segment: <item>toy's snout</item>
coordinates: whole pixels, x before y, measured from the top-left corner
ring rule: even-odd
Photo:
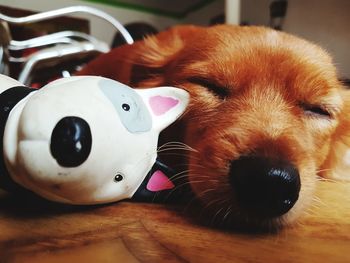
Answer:
[[[83,119],[79,117],[70,116],[63,118],[58,122],[53,130],[51,137],[50,146],[50,150],[53,157],[56,160],[58,164],[64,167],[76,167],[82,164],[88,157],[90,153],[92,144],[92,136],[90,128],[88,123]]]

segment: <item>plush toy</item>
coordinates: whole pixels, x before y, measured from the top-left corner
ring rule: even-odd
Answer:
[[[0,156],[0,186],[9,191],[31,191],[49,200],[72,204],[94,204],[111,202],[134,197],[139,200],[151,200],[157,192],[172,191],[175,185],[167,175],[167,168],[157,161],[157,144],[159,132],[176,120],[184,111],[188,103],[188,93],[183,90],[171,87],[163,87],[148,89],[134,89],[113,80],[94,76],[71,77],[57,80],[48,84],[39,90],[24,87],[16,81],[5,76],[0,76],[0,145],[2,149]]]

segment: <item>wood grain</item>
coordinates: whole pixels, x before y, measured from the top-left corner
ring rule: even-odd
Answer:
[[[110,205],[85,208],[58,206],[36,200],[19,200],[0,192],[0,263],[83,262],[350,262],[350,183],[336,183],[327,181],[318,183],[317,198],[313,205],[295,225],[274,234],[246,234],[213,229],[197,224],[181,213],[182,207],[122,202]]]

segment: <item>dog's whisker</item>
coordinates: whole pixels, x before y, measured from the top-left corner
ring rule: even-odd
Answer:
[[[178,141],[170,141],[168,142],[167,142],[160,146],[160,148],[163,147],[170,145],[180,145],[185,146],[189,148],[191,148],[190,146],[182,142]]]
[[[223,205],[222,207],[218,209],[218,210],[212,218],[211,223],[213,226],[215,224],[217,216],[222,212],[220,211],[223,211],[225,207]],[[226,201],[225,199],[224,201]]]
[[[327,206],[327,204],[323,202],[320,198],[316,197],[313,197],[312,200],[313,202],[319,204],[320,205]]]
[[[188,159],[188,155],[187,153],[171,152],[163,152],[162,151],[161,156],[170,156],[175,157],[173,156],[178,156],[185,159]],[[192,159],[198,161],[196,160],[200,160],[200,157],[198,156],[191,156]],[[188,166],[189,164],[187,163],[182,164]]]
[[[179,191],[179,189],[183,188],[191,183],[187,182],[186,182],[177,186],[168,193],[164,199],[165,203],[176,191]]]
[[[315,215],[315,210],[314,210],[315,208],[311,206],[310,206],[307,210],[303,211],[303,214],[308,217],[314,217]]]
[[[204,184],[208,185],[209,181],[210,182],[216,185],[215,189],[219,189],[220,185],[218,185],[222,182],[220,180],[215,178],[207,177],[204,175],[194,175],[196,176],[192,176],[197,179],[201,179],[201,181],[200,182]],[[192,183],[196,183],[196,180],[190,179],[189,178],[189,182]],[[197,182],[199,183],[198,180]]]
[[[229,205],[226,210],[225,214],[222,219],[222,223],[224,224],[227,219],[227,217],[228,219],[232,211],[232,207],[234,206],[230,205]]]
[[[175,174],[170,177],[169,176],[169,180],[177,179],[185,177],[187,177],[189,172],[191,171],[191,169],[187,169],[187,170],[182,171]]]
[[[221,200],[222,202],[222,197],[219,197],[219,198],[211,200],[210,202],[204,205],[203,206],[200,213],[199,214],[199,218],[201,218],[210,211],[210,207],[219,203],[220,203]]]
[[[171,194],[175,191],[183,187],[188,185],[192,185],[198,183],[202,183],[205,181],[201,180],[196,180],[198,181],[194,181],[188,182],[190,181],[183,182],[183,183],[178,185],[173,189],[170,191],[170,195]]]
[[[194,164],[192,163],[188,166],[193,167],[207,170],[207,167],[201,164],[196,163]]]
[[[199,200],[198,196],[194,195],[187,203],[183,208],[182,211],[185,212],[191,207],[192,203]]]
[[[169,142],[164,144],[159,147],[158,148],[158,152],[159,152],[166,149],[167,150],[185,150],[197,153],[199,152],[195,149],[184,143],[178,142]]]
[[[205,177],[196,177],[196,179],[201,179],[201,183],[203,183],[204,185],[204,183],[208,184],[209,183],[218,184],[220,181],[213,179],[205,179]],[[176,182],[181,181],[185,179],[187,179],[187,175],[182,175],[181,177],[177,177],[170,180],[172,181],[176,183]],[[187,180],[190,184],[194,184],[199,183],[199,181],[195,181]]]
[[[320,177],[321,176],[316,176],[316,181],[324,181],[324,178]]]
[[[325,169],[327,168],[323,169],[317,170],[316,171],[317,174],[321,172],[329,171],[333,170],[329,168]]]
[[[338,181],[336,180],[328,178],[320,177],[316,179],[319,181],[322,181],[335,183]]]
[[[205,193],[214,192],[216,191],[216,188],[211,188],[207,189],[199,193],[198,193],[190,200],[189,201],[186,206],[185,205],[183,211],[185,212],[192,204],[194,201],[201,200],[200,198],[202,198],[207,194]]]
[[[175,147],[169,147],[161,149],[158,149],[157,152],[160,153],[167,151],[173,151],[178,150],[189,151],[188,149],[181,147],[177,147],[173,146]]]
[[[192,180],[194,181],[185,182],[187,183],[194,184],[204,183],[207,181],[203,180]]]
[[[304,222],[300,220],[299,220],[295,222],[296,227],[299,228],[304,228],[306,226],[305,222]]]
[[[197,194],[198,197],[204,197],[207,193],[212,192],[218,190],[215,188],[209,188],[205,190],[200,192],[200,193]]]
[[[314,203],[314,202],[310,204],[307,211],[311,212],[313,213],[321,208],[321,205],[318,203]]]
[[[211,222],[212,225],[216,224],[222,226],[224,225],[227,219],[228,219],[232,212],[232,205],[229,205],[229,199],[224,198],[219,201],[218,201],[216,205],[218,208],[216,212],[214,210],[213,213],[215,212],[212,217]],[[220,214],[221,214],[220,218],[218,221],[217,219]]]
[[[214,199],[206,204],[203,208],[205,209],[209,209],[213,204],[219,204],[224,202],[225,200],[224,201],[221,195],[220,197],[219,197],[216,199]]]
[[[194,181],[188,181],[181,183],[183,184],[178,185],[168,193],[167,198],[166,196],[165,200],[168,200],[173,193],[184,187],[188,185],[193,185],[197,183],[201,183],[208,182],[208,180],[198,180]],[[188,176],[185,174],[186,175],[181,175],[184,177]],[[174,178],[176,179],[172,181],[175,181],[179,178]],[[196,176],[197,179],[201,177]],[[214,191],[215,191],[216,187],[215,189],[211,189]]]
[[[163,151],[162,153],[161,151],[161,156],[180,156],[186,158],[188,157],[188,154],[187,153],[171,152],[167,152]],[[193,158],[198,160],[200,158],[198,157]],[[159,151],[158,153],[160,153]]]

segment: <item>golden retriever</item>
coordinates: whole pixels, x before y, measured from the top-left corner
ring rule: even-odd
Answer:
[[[349,95],[338,80],[336,70],[329,55],[319,46],[294,36],[263,27],[245,27],[220,25],[211,27],[178,26],[130,45],[125,45],[97,58],[80,71],[80,75],[100,75],[118,80],[134,87],[150,87],[168,85],[182,88],[190,92],[191,102],[187,112],[179,122],[167,131],[167,141],[182,141],[194,150],[188,152],[188,177],[192,190],[217,224],[229,226],[239,224],[276,227],[292,222],[304,211],[313,199],[313,192],[318,176],[349,180],[350,154],[349,150],[350,106]]]

